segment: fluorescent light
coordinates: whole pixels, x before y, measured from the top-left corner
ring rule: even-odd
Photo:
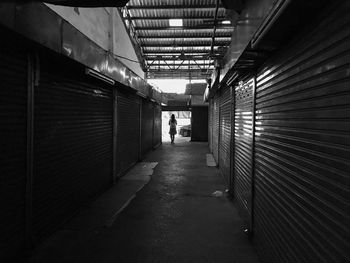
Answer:
[[[224,20],[220,23],[225,24],[231,24],[231,21],[227,20]]]
[[[169,19],[169,24],[170,26],[181,27],[183,26],[183,20],[181,19]]]

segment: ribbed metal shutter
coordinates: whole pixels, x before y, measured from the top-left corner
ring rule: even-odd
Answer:
[[[210,152],[213,152],[213,141],[212,137],[213,131],[213,100],[211,99],[209,100],[208,117],[208,138],[209,148]]]
[[[74,211],[87,201],[93,198],[107,188],[112,180],[112,90],[101,84],[96,83],[81,74],[83,68],[69,60],[60,60],[47,54],[41,57],[41,69],[39,86],[35,88],[34,145],[34,170],[33,193],[33,222],[34,234],[37,241],[50,234],[66,219],[72,215]]]
[[[234,159],[234,195],[236,199],[244,221],[245,221],[246,227],[249,227],[251,223],[252,187],[252,155],[253,139],[252,135],[253,121],[253,90],[254,80],[252,79],[236,87],[235,90],[235,136]]]
[[[123,175],[127,170],[139,160],[140,134],[140,101],[139,97],[134,94],[122,91],[118,91],[117,106],[117,154],[117,170],[119,175]]]
[[[162,113],[161,106],[157,104],[154,104],[154,126],[153,143],[153,147],[157,147],[161,142],[162,124]]]
[[[260,71],[257,84],[256,156],[255,234],[259,251],[266,262],[350,262],[350,121],[350,33],[349,29],[350,17],[350,1],[345,1],[336,10],[332,10],[329,16],[325,18],[311,31],[297,37],[294,43],[279,53]]]
[[[154,112],[153,105],[150,101],[143,99],[142,102],[142,115],[141,126],[142,124],[141,133],[141,141],[142,157],[144,157],[151,149],[152,151],[153,141],[153,124]]]
[[[228,188],[231,184],[230,179],[231,155],[231,97],[231,88],[227,86],[221,90],[220,103],[220,148],[219,146],[220,152],[220,168],[225,178]]]
[[[201,141],[203,142],[208,141],[208,107],[204,106],[192,106],[191,113],[191,141]]]
[[[212,135],[213,141],[213,154],[215,161],[219,164],[219,121],[220,114],[219,111],[219,103],[220,105],[219,96],[217,95],[214,96],[213,109],[213,137]]]
[[[22,248],[24,240],[25,201],[26,167],[27,103],[27,57],[25,52],[15,45],[22,42],[11,39],[8,34],[0,42],[0,130],[1,142],[0,146],[1,150],[0,167],[0,205],[1,209],[0,226],[0,259],[15,255]],[[1,35],[5,36],[2,30]]]

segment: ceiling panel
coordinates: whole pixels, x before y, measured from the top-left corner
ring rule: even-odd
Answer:
[[[234,30],[233,26],[222,23],[226,18],[225,10],[222,6],[220,1],[214,0],[131,0],[122,11],[126,23],[132,30],[132,35],[140,50],[145,62],[146,68],[149,72],[148,76],[157,77],[174,77],[199,78],[202,73],[203,78],[207,78],[209,74],[214,67],[214,59],[221,58],[230,44],[231,40],[231,36]],[[169,23],[169,19],[182,19],[184,26],[176,27],[171,27]],[[174,72],[178,69],[178,73]]]

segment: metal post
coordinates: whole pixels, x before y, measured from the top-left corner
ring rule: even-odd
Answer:
[[[252,186],[251,192],[252,190],[251,199],[251,216],[250,221],[249,234],[250,238],[252,238],[254,234],[254,209],[255,189],[255,131],[256,103],[256,76],[255,74],[253,78],[252,99],[252,148],[252,152],[251,150],[252,156],[251,155],[252,161],[251,176],[252,184],[251,188]]]
[[[25,216],[25,249],[27,253],[31,252],[33,245],[32,221],[33,207],[33,161],[34,159],[33,154],[34,136],[34,89],[36,84],[38,84],[38,80],[36,80],[36,76],[40,76],[36,72],[36,70],[39,70],[38,64],[38,58],[32,54],[28,54],[27,60],[28,64],[27,73],[27,150],[26,175]]]
[[[114,86],[113,91],[113,121],[112,119],[113,127],[113,137],[112,142],[113,146],[112,161],[112,181],[114,185],[116,183],[117,173],[117,129],[118,112],[117,107],[118,104],[117,99],[118,92],[117,94],[117,90]]]
[[[218,90],[217,95],[218,93],[218,102],[219,122],[218,139],[218,162],[217,166],[220,167],[220,148],[221,136],[222,138],[221,133],[221,117],[222,119],[221,112],[221,90],[222,89]]]
[[[154,136],[155,137],[154,135],[155,131],[155,102],[152,102],[153,114],[153,118],[152,133],[152,149],[155,149],[154,140],[155,140]]]
[[[138,158],[140,162],[142,159],[142,116],[143,118],[142,114],[142,110],[143,100],[144,99],[140,98],[139,111],[139,128],[140,126],[139,133],[139,158]]]
[[[234,91],[235,91],[232,85],[230,85],[230,120],[231,124],[230,139],[230,180],[229,191],[232,196],[234,193],[234,148],[234,140],[235,136],[234,131],[235,133],[234,126],[235,122],[234,107],[234,102],[235,98],[234,95]]]

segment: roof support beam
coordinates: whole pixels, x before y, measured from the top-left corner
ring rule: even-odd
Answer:
[[[181,67],[182,65],[182,67],[195,66],[210,66],[215,64],[213,63],[198,63],[182,64],[184,63],[184,59],[181,63],[177,64],[170,64],[170,65],[175,66]],[[150,64],[149,67],[149,68],[153,67],[164,66],[169,66],[169,64],[170,63],[166,63],[166,60],[161,60],[159,61],[164,61],[165,63],[154,64]],[[193,60],[194,62],[196,61],[194,60]]]
[[[203,36],[199,35],[188,36],[180,35],[161,35],[163,36],[157,35],[151,35],[145,36],[139,35],[138,38],[141,39],[187,39],[185,38],[194,39],[210,39],[212,38],[212,34],[208,34]],[[228,35],[223,35],[215,36],[216,39],[227,38],[231,39],[231,34],[226,34]]]
[[[169,17],[159,16],[134,16],[136,17],[131,17],[131,20],[165,20],[174,19],[193,20],[208,20],[213,21],[212,18],[208,18],[208,16],[173,16]],[[217,18],[219,22],[220,21],[228,20],[224,17],[226,16],[221,16]]]
[[[200,25],[192,26],[184,26],[180,27],[172,26],[161,27],[149,26],[151,27],[146,26],[138,27],[134,27],[134,29],[138,31],[141,30],[174,30],[199,30],[197,29],[204,30],[212,30],[213,26],[212,24],[198,24]],[[233,26],[229,25],[216,25],[216,28],[219,29],[233,29]]]
[[[210,50],[209,49],[193,50],[164,50],[158,49],[156,50],[144,50],[144,54],[148,55],[146,56],[152,56],[150,55],[154,54],[154,56],[161,55],[171,55],[169,54],[174,55],[183,53],[186,54],[200,54],[207,55]]]
[[[160,74],[169,73],[189,73],[189,70],[187,69],[170,69],[172,70],[164,69],[149,69],[148,72],[151,73],[162,73]],[[207,70],[205,69],[193,68],[192,67],[191,72],[202,73],[204,73],[205,74]]]
[[[148,56],[148,55],[145,56],[145,60],[150,61],[157,60],[161,60],[174,61],[174,59],[179,60],[183,60],[185,59],[177,59],[181,54],[177,55],[152,55]],[[210,60],[207,55],[185,55],[185,54],[183,55],[187,58],[185,60],[198,60],[196,61],[205,60]]]
[[[181,63],[181,65],[180,63],[176,69],[177,70],[181,67],[184,62],[184,59]]]
[[[216,42],[215,45],[213,45],[210,43],[176,43],[174,46],[174,43],[145,43],[141,44],[141,47],[175,47],[210,47],[214,48],[214,46],[228,46],[230,45],[230,42],[221,42],[223,43]]]
[[[166,10],[173,9],[213,9],[217,6],[216,5],[208,4],[205,5],[128,5],[125,7],[131,10],[132,9],[136,10],[155,9],[168,9]],[[220,6],[221,8],[225,8],[221,5]]]

